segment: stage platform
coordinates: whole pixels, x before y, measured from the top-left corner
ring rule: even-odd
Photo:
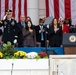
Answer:
[[[21,48],[16,48],[17,50],[21,50],[27,52],[27,53],[30,52],[37,52],[38,53],[44,50],[46,50],[46,48],[42,47],[19,47]],[[47,50],[51,50],[54,51],[59,55],[63,55],[64,53],[64,48],[62,47],[48,47]]]

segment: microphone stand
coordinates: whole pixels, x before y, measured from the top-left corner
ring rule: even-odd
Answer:
[[[47,24],[45,27],[45,49],[47,54],[47,32],[48,34],[47,30],[47,26],[46,28]]]
[[[45,32],[44,31],[45,37],[45,50],[42,50],[47,53],[48,57],[49,57],[48,53],[47,50],[48,52],[47,40],[48,31],[46,30],[48,29],[46,24],[45,26],[44,24],[44,28]]]
[[[12,75],[13,75],[13,69],[14,63],[12,63],[11,74]]]

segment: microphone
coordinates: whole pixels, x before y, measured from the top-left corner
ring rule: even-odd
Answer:
[[[58,69],[59,65],[57,65],[57,75],[58,75]]]
[[[13,69],[14,63],[12,63],[11,74],[12,75],[13,75]]]
[[[12,65],[13,67],[14,63],[12,63]]]

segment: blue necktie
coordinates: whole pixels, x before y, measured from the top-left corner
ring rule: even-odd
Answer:
[[[41,34],[41,40],[43,41],[44,40],[43,31]],[[43,27],[43,26],[41,26],[40,28],[42,31]]]
[[[25,26],[25,22],[22,22],[21,25],[24,26]]]

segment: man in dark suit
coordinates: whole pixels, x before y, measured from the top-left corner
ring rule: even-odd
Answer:
[[[18,30],[17,28],[18,32],[18,47],[23,47],[23,40],[22,29],[25,28],[26,24],[25,19],[25,15],[21,15],[20,18],[20,22],[18,22]]]
[[[35,26],[36,36],[36,41],[40,43],[41,43],[41,47],[45,47],[45,32],[43,24],[43,19],[39,19],[39,25],[37,26]]]
[[[13,44],[14,39],[18,37],[16,35],[17,33],[16,28],[17,30],[16,25],[17,24],[16,20],[12,19],[12,10],[6,10],[6,16],[7,14],[6,19],[3,20],[1,26],[0,24],[0,28],[2,25],[4,28],[4,30],[2,40],[4,43],[8,43],[6,42],[9,41]]]

